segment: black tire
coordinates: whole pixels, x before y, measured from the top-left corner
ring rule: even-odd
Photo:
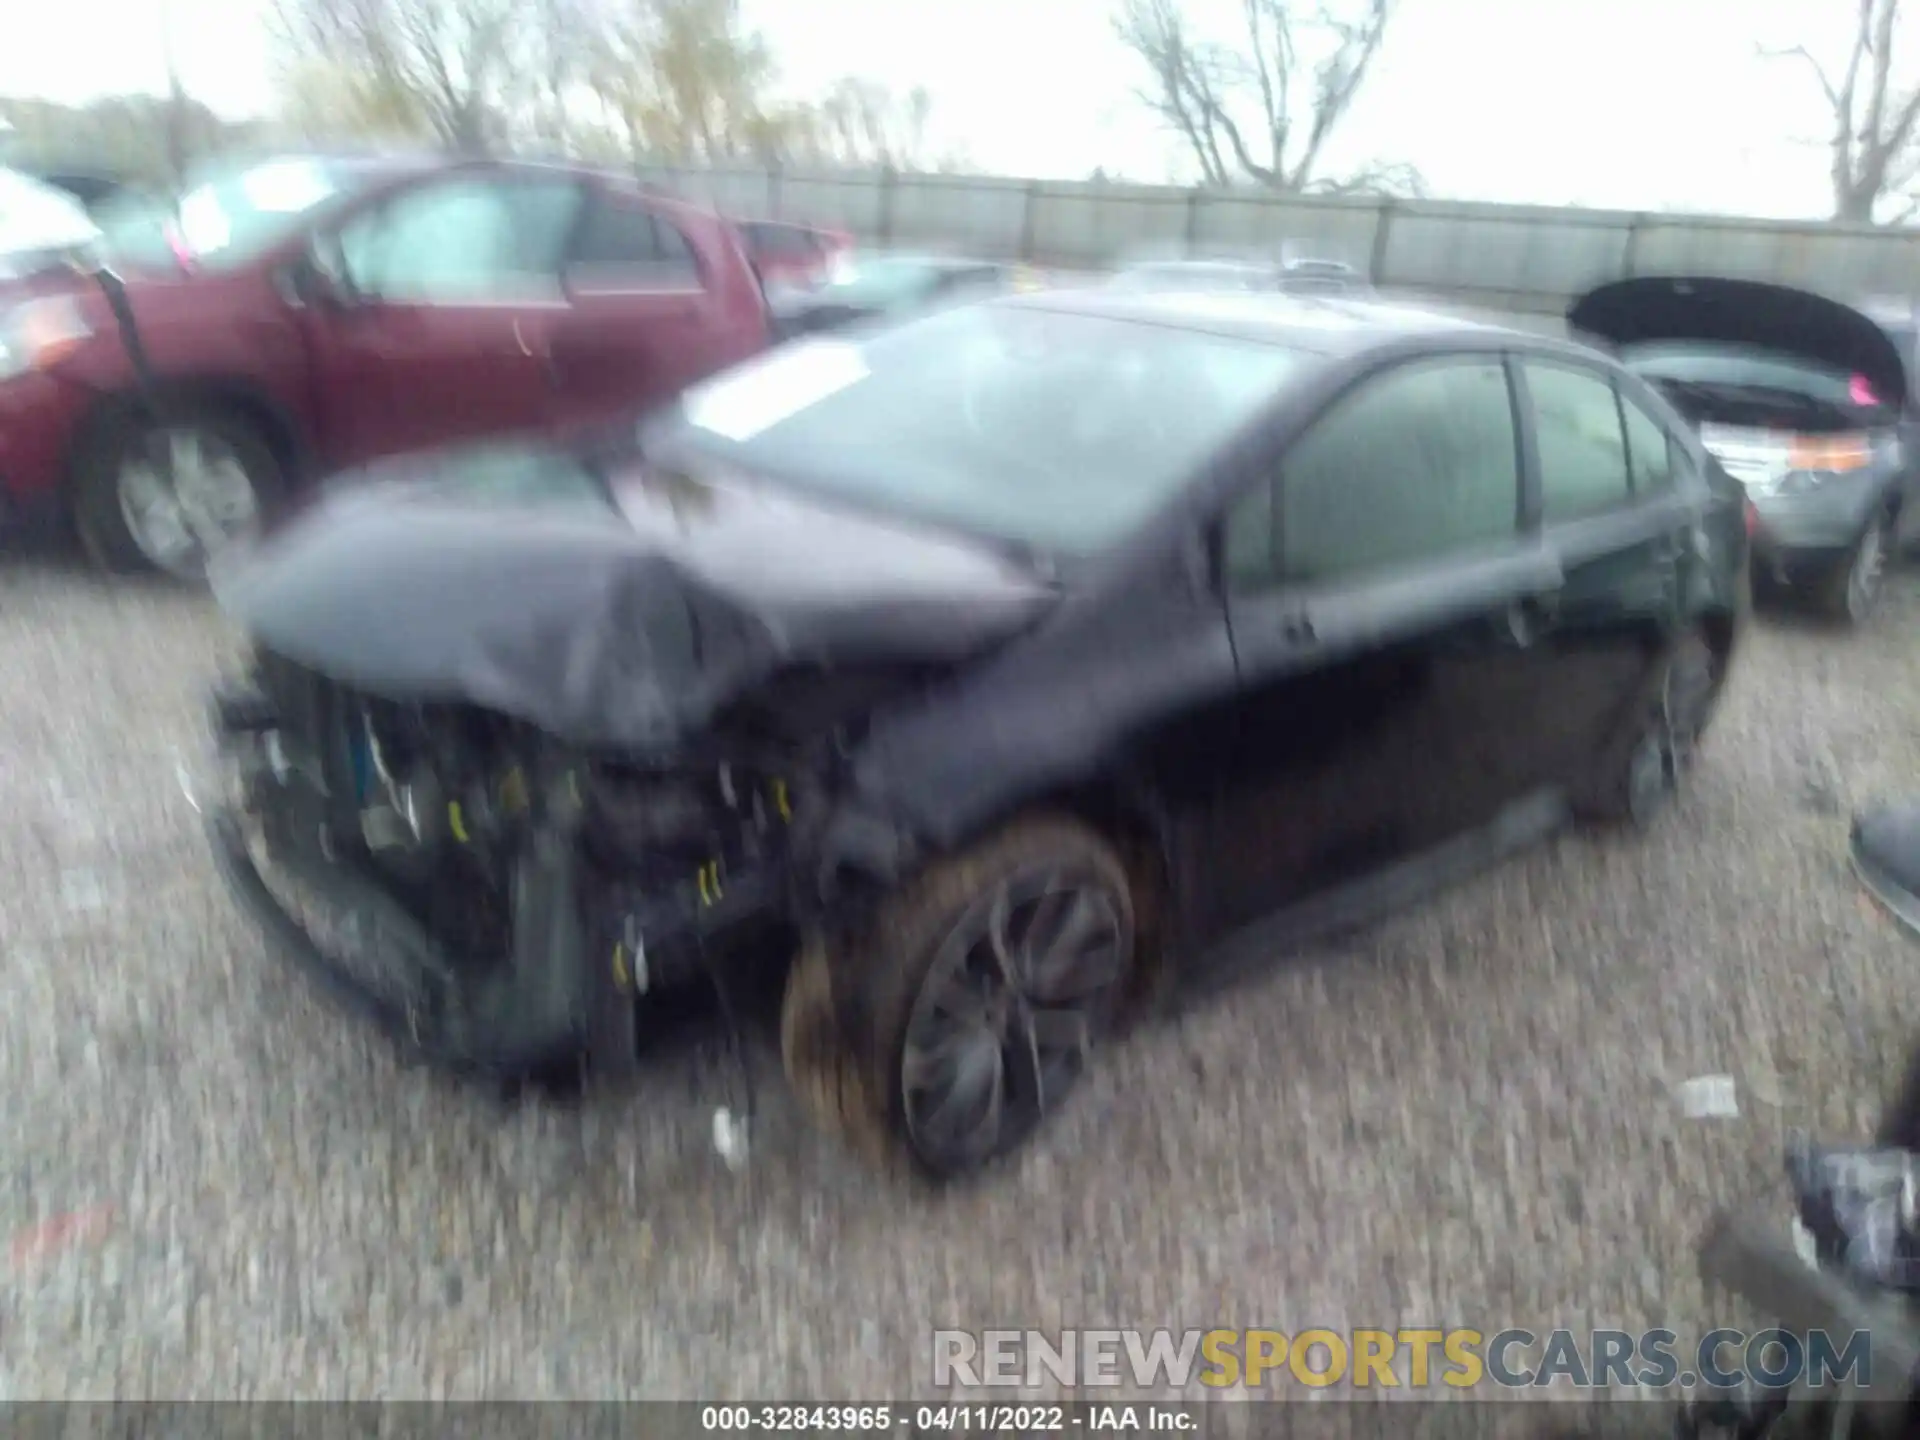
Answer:
[[[121,493],[122,470],[148,446],[152,426],[140,417],[124,412],[99,419],[82,441],[75,457],[73,510],[76,532],[91,560],[108,573],[164,575],[189,584],[202,582],[204,563],[183,569],[164,566],[147,553],[130,526]],[[246,476],[256,514],[264,519],[282,501],[285,489],[284,469],[270,442],[247,416],[226,405],[187,406],[165,418],[166,430],[198,436],[201,443],[232,457]]]
[[[1695,750],[1714,715],[1725,676],[1725,661],[1702,631],[1692,629],[1676,642],[1650,700],[1618,744],[1600,759],[1594,777],[1575,800],[1575,810],[1582,820],[1645,829],[1663,812],[1693,760]]]
[[[979,1171],[1022,1146],[1059,1107],[1084,1069],[1085,1046],[1108,1033],[1130,991],[1136,936],[1128,872],[1113,848],[1086,826],[1067,818],[1039,816],[1015,822],[991,838],[934,865],[886,900],[858,937],[836,954],[817,938],[804,946],[789,975],[782,1016],[782,1052],[790,1082],[813,1119],[885,1172],[937,1182],[954,1181]],[[1077,1000],[1032,1007],[1033,984],[1022,998],[1010,984],[1000,1005],[1056,1017],[1071,1006],[1082,1020],[1081,1042],[1069,1065],[1064,1051],[1043,1061],[1040,1041],[1030,1030],[1021,1070],[1010,1038],[996,1040],[993,1093],[1004,1110],[989,1144],[945,1148],[920,1122],[908,1078],[910,1041],[916,1062],[925,1056],[918,1044],[952,981],[971,988],[966,969],[987,939],[969,940],[971,928],[1000,915],[1004,953],[1016,923],[1038,928],[1043,906],[1052,905],[1056,937],[1087,913],[1114,944],[1104,982]],[[1014,1110],[1010,1092],[1030,1083],[1033,1103]]]
[[[1884,587],[1884,571],[1893,549],[1893,517],[1891,512],[1883,512],[1875,516],[1848,552],[1845,558],[1822,582],[1817,592],[1817,603],[1823,613],[1850,626],[1864,625],[1872,616]]]
[[[1876,1142],[1885,1146],[1920,1151],[1920,1043],[1909,1054],[1904,1072],[1882,1113],[1876,1134]]]

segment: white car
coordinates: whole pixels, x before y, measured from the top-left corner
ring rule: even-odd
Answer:
[[[100,231],[85,209],[73,196],[17,171],[0,166],[0,280],[19,278],[87,251],[99,239]]]

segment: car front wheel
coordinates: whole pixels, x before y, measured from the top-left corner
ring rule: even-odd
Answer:
[[[1716,709],[1724,679],[1724,658],[1701,631],[1693,630],[1680,637],[1665,660],[1656,689],[1621,746],[1599,761],[1598,772],[1575,806],[1586,819],[1648,827],[1666,807],[1695,758],[1696,749]]]
[[[1090,1049],[1110,1028],[1128,991],[1135,946],[1133,906],[1125,867],[1109,845],[1077,821],[1047,817],[1018,822],[985,842],[936,864],[889,899],[844,956],[830,956],[820,943],[804,949],[788,981],[782,1039],[788,1074],[815,1117],[883,1165],[944,1182],[971,1174],[1022,1146],[1063,1103],[1083,1074]]]
[[[179,581],[203,582],[210,562],[225,546],[253,534],[283,485],[281,467],[271,448],[248,420],[215,408],[184,415],[160,425],[128,420],[109,424],[93,436],[76,465],[75,511],[80,537],[98,566],[113,572],[157,572]]]
[[[1873,519],[1828,581],[1822,599],[1826,611],[1851,625],[1862,625],[1870,618],[1880,597],[1886,564],[1893,547],[1893,527],[1888,516],[1882,513]]]

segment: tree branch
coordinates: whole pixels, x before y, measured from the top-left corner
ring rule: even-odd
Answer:
[[[1314,181],[1326,146],[1356,99],[1384,37],[1395,0],[1241,0],[1239,17],[1242,33],[1235,44],[1201,43],[1194,38],[1177,0],[1121,0],[1113,28],[1152,78],[1135,96],[1186,142],[1208,183],[1224,184],[1235,172],[1272,188],[1297,190]],[[1314,32],[1326,41],[1310,56],[1306,39]],[[1317,3],[1308,20],[1300,7]]]

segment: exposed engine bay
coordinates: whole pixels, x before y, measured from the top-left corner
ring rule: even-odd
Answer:
[[[260,876],[279,871],[325,894],[324,904],[373,919],[379,978],[359,977],[365,992],[353,999],[413,1047],[458,1068],[520,1073],[586,1055],[596,1067],[624,1067],[634,1052],[633,1009],[644,995],[701,981],[714,948],[749,921],[796,922],[826,899],[821,875],[795,868],[795,855],[821,855],[816,829],[841,732],[820,703],[794,713],[824,728],[811,743],[736,719],[713,745],[657,766],[568,748],[525,724],[468,705],[404,704],[356,692],[266,652],[259,655],[250,686],[220,696],[215,724],[234,763],[241,792],[223,838],[231,860],[249,862]],[[830,688],[840,710],[872,689],[846,682]],[[345,966],[328,956],[337,992]]]

